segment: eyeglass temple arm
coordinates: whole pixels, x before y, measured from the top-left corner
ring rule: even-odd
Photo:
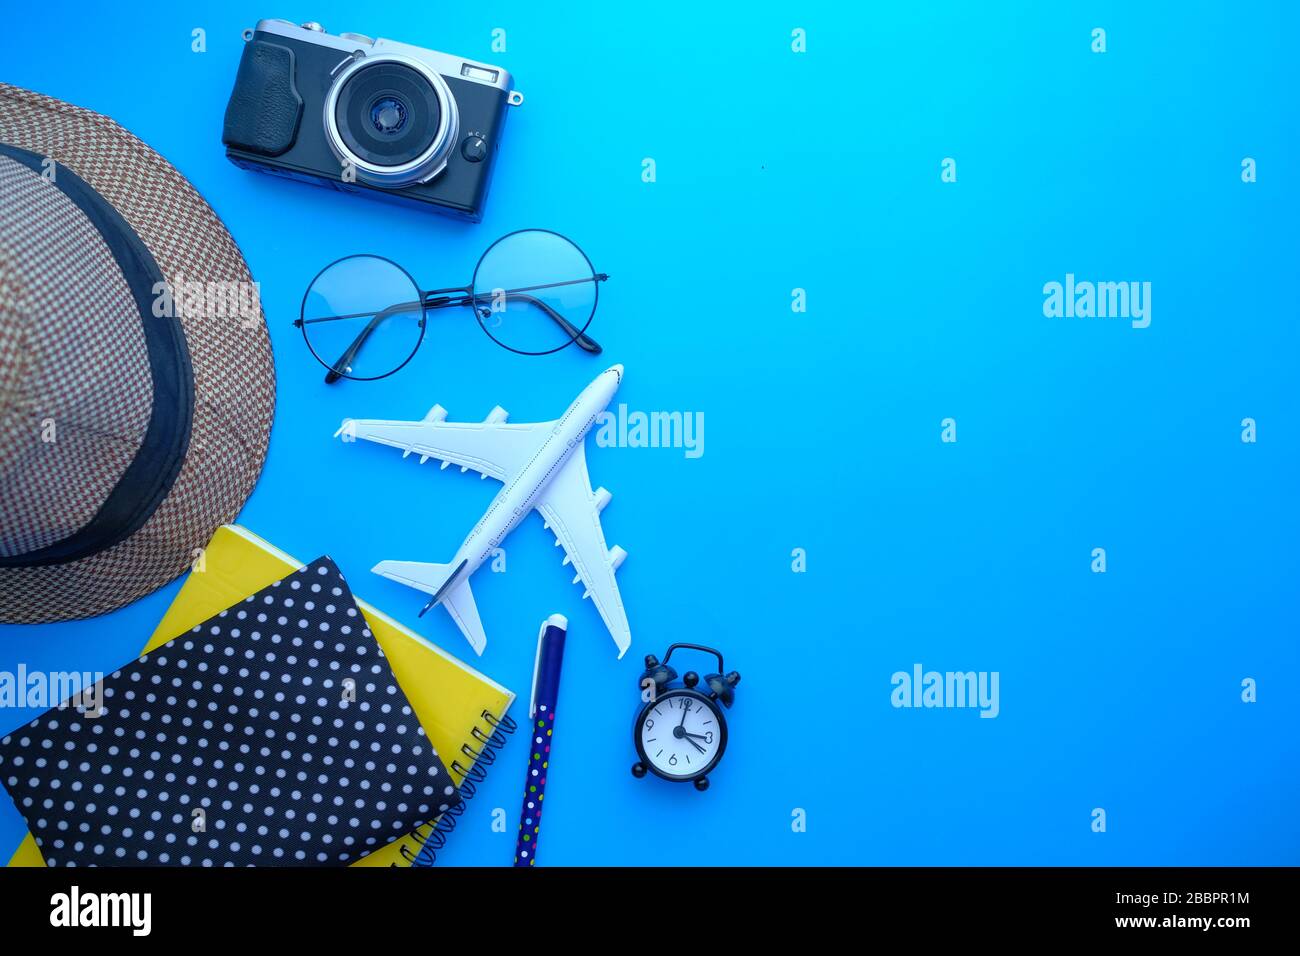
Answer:
[[[333,384],[343,376],[366,341],[383,320],[397,313],[427,307],[436,307],[437,303],[423,300],[394,304],[375,314],[340,357],[328,370],[324,380],[326,384]]]
[[[602,348],[598,342],[576,327],[563,316],[543,301],[524,292],[514,292],[506,289],[503,293],[507,299],[520,299],[535,305],[545,312],[551,319],[565,331],[576,344],[585,351],[592,354],[601,354]],[[477,302],[491,297],[487,294],[482,294],[472,302],[467,298],[463,305],[477,305]]]

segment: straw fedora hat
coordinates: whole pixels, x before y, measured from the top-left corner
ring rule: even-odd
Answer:
[[[234,518],[252,489],[265,458],[276,393],[272,353],[255,287],[237,246],[215,213],[175,168],[135,137],[102,115],[0,83],[0,623],[37,623],[88,617],[126,605],[185,572],[216,528]]]

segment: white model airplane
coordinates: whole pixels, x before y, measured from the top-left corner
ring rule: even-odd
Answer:
[[[448,564],[384,560],[371,570],[433,596],[421,613],[441,602],[477,653],[482,654],[487,642],[468,579],[530,511],[536,508],[566,553],[563,564],[575,567],[574,583],[582,582],[618,647],[620,659],[631,644],[630,630],[614,574],[627,556],[622,547],[607,548],[599,517],[612,495],[603,488],[591,491],[585,458],[584,438],[599,414],[607,407],[622,379],[623,365],[614,365],[585,388],[557,421],[507,425],[507,412],[497,405],[482,423],[446,423],[446,410],[436,404],[421,421],[345,420],[336,434],[346,441],[359,438],[403,449],[403,457],[418,453],[422,464],[430,458],[440,459],[444,470],[450,463],[502,481],[504,486]]]

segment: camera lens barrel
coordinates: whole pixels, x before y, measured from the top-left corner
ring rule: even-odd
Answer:
[[[375,186],[393,188],[430,180],[444,170],[459,133],[458,105],[443,77],[423,62],[403,56],[385,53],[358,57],[337,73],[325,99],[323,120],[327,141],[341,164],[354,170],[357,178]]]

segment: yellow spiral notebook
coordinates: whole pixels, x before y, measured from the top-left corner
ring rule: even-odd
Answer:
[[[506,715],[515,695],[358,598],[356,602],[427,734],[464,796],[469,797],[514,725]],[[141,653],[150,651],[304,565],[237,524],[219,528]],[[451,811],[440,821],[435,821],[356,862],[354,866],[405,866],[418,859],[428,863],[455,822]],[[44,861],[32,835],[27,835],[10,860],[8,866],[44,866]],[[464,801],[455,810],[463,812]]]

